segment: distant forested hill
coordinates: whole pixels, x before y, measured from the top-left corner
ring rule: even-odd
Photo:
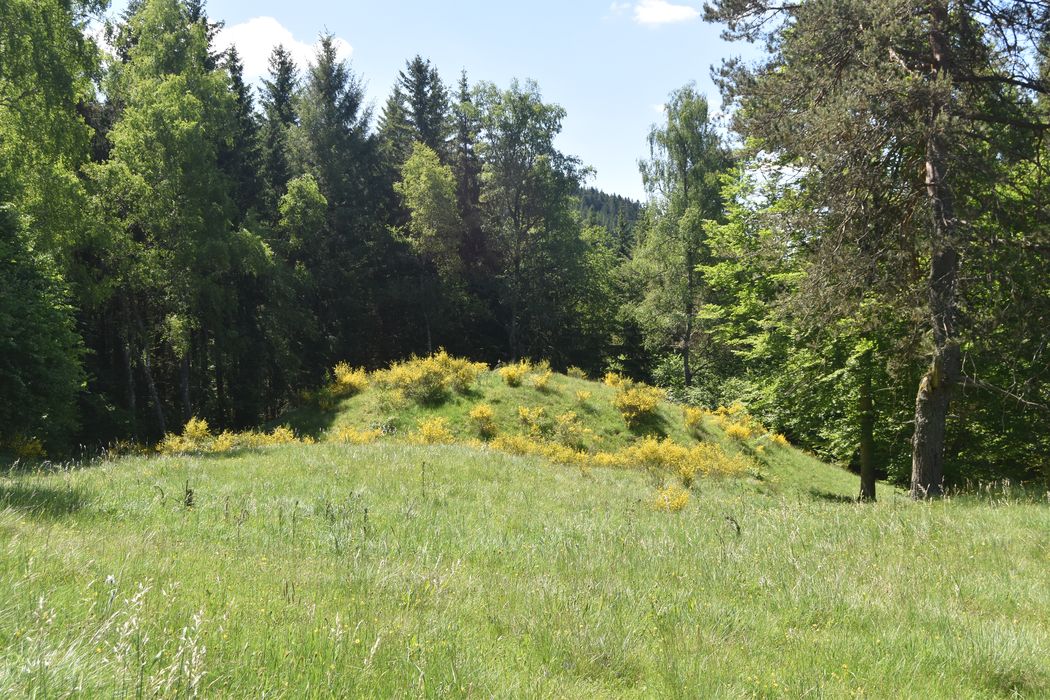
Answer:
[[[584,224],[595,224],[603,226],[619,240],[625,252],[633,246],[633,230],[640,217],[643,208],[640,202],[615,194],[609,194],[595,188],[581,188],[580,193],[580,209]]]

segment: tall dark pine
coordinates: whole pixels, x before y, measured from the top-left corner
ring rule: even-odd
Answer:
[[[362,361],[365,347],[374,342],[394,342],[393,334],[369,334],[361,332],[383,311],[374,299],[378,288],[388,279],[397,279],[397,274],[384,270],[388,257],[384,249],[385,229],[380,218],[383,181],[378,167],[377,144],[369,129],[371,114],[365,107],[363,87],[346,63],[338,58],[332,36],[321,36],[319,51],[309,69],[298,104],[300,121],[295,140],[297,165],[314,178],[327,203],[327,215],[324,230],[309,251],[304,251],[304,263],[312,279],[316,295],[311,301],[329,344],[330,362],[342,359]]]
[[[243,76],[243,66],[236,48],[232,47],[226,52],[224,64],[229,76],[229,87],[235,98],[235,111],[232,116],[231,139],[219,153],[219,166],[229,177],[233,187],[231,195],[237,209],[235,224],[240,225],[257,209],[263,186],[260,177],[259,125],[250,86],[245,83]]]
[[[463,239],[463,259],[468,270],[481,268],[487,256],[484,235],[481,224],[480,185],[482,166],[476,148],[479,129],[477,110],[472,99],[466,72],[463,71],[460,78],[456,104],[453,110],[455,134],[452,144],[451,164],[456,180],[458,210],[466,229]]]
[[[449,120],[449,100],[446,88],[442,82],[436,68],[430,62],[418,55],[406,64],[406,68],[399,73],[398,88],[404,99],[405,116],[413,134],[413,138],[428,146],[444,158],[448,155],[448,140],[451,132]]]
[[[280,199],[284,194],[293,171],[289,159],[289,132],[297,124],[297,116],[294,102],[298,83],[297,69],[290,53],[279,45],[273,49],[269,61],[269,78],[264,78],[261,98],[263,109],[263,121],[261,129],[261,170],[263,181],[263,198],[265,211],[268,219],[275,222],[278,215],[277,206]]]

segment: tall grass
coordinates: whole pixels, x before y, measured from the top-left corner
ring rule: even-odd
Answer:
[[[885,492],[874,507],[843,502],[832,492],[787,487],[777,479],[806,460],[768,464],[766,479],[699,479],[680,513],[653,508],[655,489],[643,472],[597,469],[584,472],[465,446],[347,445],[330,443],[266,448],[215,455],[123,459],[80,471],[0,477],[0,697],[391,697],[896,697],[971,698],[1050,695],[1050,512],[1045,501],[999,495],[917,504]]]

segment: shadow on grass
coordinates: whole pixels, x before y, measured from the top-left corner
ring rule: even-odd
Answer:
[[[668,434],[669,423],[665,417],[659,414],[649,414],[636,419],[629,429],[631,433],[638,437],[648,437],[665,438]]]
[[[268,432],[279,426],[286,426],[290,428],[300,437],[308,436],[317,439],[331,428],[340,412],[342,402],[336,401],[329,407],[324,407],[315,399],[290,409],[274,420],[266,423],[264,427]]]
[[[59,489],[10,483],[0,483],[0,509],[11,509],[35,518],[52,520],[69,516],[78,512],[84,507],[85,501],[79,492],[70,488]]]
[[[857,503],[857,498],[814,488],[810,488],[807,493],[815,499],[822,500],[826,502],[837,503],[853,504]]]

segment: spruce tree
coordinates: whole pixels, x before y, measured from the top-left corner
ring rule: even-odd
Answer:
[[[263,182],[263,204],[267,219],[272,222],[278,217],[278,202],[285,192],[289,181],[293,175],[292,167],[289,161],[289,132],[297,123],[295,104],[298,79],[296,66],[289,52],[283,46],[277,45],[269,57],[269,76],[263,79],[261,99],[263,110],[263,122],[260,130],[261,170]]]

